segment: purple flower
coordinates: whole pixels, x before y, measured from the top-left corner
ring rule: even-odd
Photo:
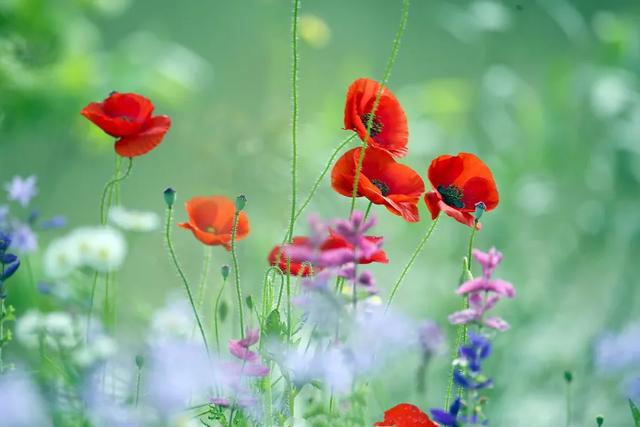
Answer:
[[[493,247],[486,253],[474,249],[473,254],[476,259],[481,265],[483,272],[482,276],[465,282],[455,291],[459,295],[467,295],[469,299],[469,308],[467,309],[455,312],[448,317],[451,324],[458,324],[479,323],[489,328],[501,331],[506,331],[509,327],[508,323],[498,316],[485,317],[486,312],[492,309],[499,300],[503,298],[514,298],[516,293],[512,284],[500,279],[493,279],[491,276],[502,259],[502,254]]]
[[[258,354],[248,349],[249,347],[257,343],[259,339],[259,330],[257,329],[253,330],[247,327],[245,338],[238,340],[230,340],[228,346],[230,353],[239,359],[250,362],[255,362],[258,358]]]
[[[595,346],[595,364],[598,370],[602,372],[612,374],[640,364],[640,320],[629,324],[619,333],[608,332],[598,339]]]
[[[28,206],[32,198],[37,194],[36,182],[37,178],[34,174],[24,179],[19,176],[14,176],[11,181],[5,184],[5,189],[8,191],[8,200],[16,201],[24,207]]]
[[[25,254],[30,253],[38,249],[38,242],[37,237],[29,225],[21,223],[17,223],[13,228],[11,233],[12,239],[12,247],[18,252]]]
[[[40,228],[44,230],[48,230],[57,229],[65,227],[67,222],[65,217],[61,215],[57,215],[50,218],[40,223]]]
[[[444,426],[451,427],[459,427],[458,418],[458,414],[460,410],[461,406],[461,398],[456,398],[448,410],[434,408],[430,410],[433,420],[438,423]]]
[[[440,327],[432,320],[426,320],[419,325],[418,332],[418,342],[422,350],[423,354],[430,357],[432,355],[438,352],[442,347],[444,343],[444,336]]]

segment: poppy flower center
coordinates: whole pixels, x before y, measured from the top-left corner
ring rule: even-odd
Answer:
[[[381,192],[383,196],[387,196],[390,192],[390,188],[383,182],[376,179],[371,179],[371,181]]]
[[[362,122],[366,129],[369,123],[369,120],[371,120],[370,133],[369,131],[371,137],[376,137],[382,132],[383,128],[383,123],[377,120],[376,116],[371,113],[367,113],[360,116]]]
[[[205,229],[206,232],[215,234],[216,232],[216,228],[212,226],[207,226]]]
[[[450,185],[446,187],[442,186],[438,186],[437,189],[443,200],[447,205],[460,209],[464,207],[464,204],[462,200],[463,194],[461,189],[453,185]]]

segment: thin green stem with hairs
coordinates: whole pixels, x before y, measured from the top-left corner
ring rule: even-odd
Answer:
[[[169,205],[167,208],[165,228],[165,239],[168,249],[170,257],[175,266],[184,286],[198,327],[200,331],[203,342],[208,355],[210,356],[209,348],[205,332],[198,313],[193,297],[188,280],[178,260],[171,237],[171,225],[173,221],[173,205]]]
[[[245,339],[244,338],[245,331],[244,328],[244,322],[243,305],[242,294],[240,284],[240,279],[239,268],[236,250],[236,237],[239,218],[241,210],[236,209],[234,217],[233,225],[231,235],[231,253],[233,265],[234,277],[237,299],[239,315],[240,326],[241,332],[241,338]]]
[[[107,213],[106,211],[108,207],[106,201],[107,201],[107,197],[111,190],[113,186],[121,182],[130,176],[131,171],[133,166],[133,158],[127,158],[128,161],[126,170],[122,175],[116,176],[105,185],[101,198],[100,203],[100,221],[101,225],[105,225],[107,221]]]
[[[412,266],[428,240],[432,234],[438,222],[440,217],[438,215],[432,222],[430,226],[421,240],[414,251],[409,260],[401,272],[400,276],[398,278],[393,287],[386,305],[386,311],[389,308],[400,286],[409,270]]]
[[[219,313],[219,306],[223,291],[225,286],[227,282],[227,277],[223,277],[223,282],[218,293],[215,301],[214,310],[214,327],[216,343],[217,352],[220,353],[219,325],[218,323]]]
[[[357,196],[359,179],[363,165],[366,145],[369,139],[375,116],[381,97],[390,77],[392,69],[398,54],[400,43],[404,33],[408,19],[409,13],[409,0],[403,0],[401,15],[400,25],[393,41],[391,53],[386,65],[384,74],[367,120],[365,136],[362,142],[362,147],[359,153],[358,160],[354,176],[350,214],[352,214],[355,208],[355,200]]]
[[[196,306],[198,311],[202,313],[202,306],[204,302],[205,287],[208,278],[210,265],[211,261],[212,251],[212,247],[208,245],[204,246],[203,263],[202,270],[198,287],[198,291],[196,299],[197,303]],[[192,337],[195,333],[195,325],[192,333]]]

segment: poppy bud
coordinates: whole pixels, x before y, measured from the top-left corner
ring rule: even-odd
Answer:
[[[166,203],[168,208],[171,208],[174,204],[176,200],[176,191],[170,187],[169,187],[165,189],[163,193],[165,202]]]
[[[221,268],[221,273],[223,280],[225,280],[226,281],[229,275],[230,271],[230,267],[227,265],[223,265]]]
[[[567,371],[564,372],[564,378],[567,383],[571,383],[573,379],[573,377],[572,372],[567,370]]]
[[[136,365],[138,369],[142,369],[142,368],[144,364],[144,357],[141,355],[136,355],[135,360]]]
[[[246,304],[249,310],[252,310],[254,305],[253,306],[253,301],[251,295],[248,295],[245,300],[246,302]]]
[[[478,221],[479,221],[486,209],[486,206],[484,202],[479,202],[475,204],[475,210],[474,215],[476,223]]]
[[[604,421],[604,417],[601,415],[600,415],[596,417],[596,422],[598,427],[600,427],[602,426]]]
[[[241,211],[243,210],[245,206],[247,201],[246,196],[242,194],[243,195],[239,195],[236,199],[236,207],[237,211]]]
[[[220,304],[218,314],[219,318],[221,322],[224,322],[228,314],[229,308],[226,302],[223,300]]]

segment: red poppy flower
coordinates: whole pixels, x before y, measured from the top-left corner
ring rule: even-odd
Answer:
[[[152,116],[154,107],[150,100],[138,94],[113,92],[102,102],[95,102],[88,104],[80,113],[98,126],[106,133],[116,138],[115,150],[118,155],[125,157],[136,157],[147,153],[160,144],[171,125],[171,120],[167,115]]]
[[[425,202],[434,220],[441,211],[463,224],[473,227],[475,222],[474,212],[478,203],[483,202],[485,206],[485,211],[490,211],[498,205],[499,197],[493,176],[489,168],[475,155],[468,153],[460,153],[456,156],[446,155],[440,156],[432,161],[428,171],[428,178],[434,189],[425,195]],[[480,229],[479,222],[476,227]]]
[[[330,230],[330,236],[321,244],[320,251],[344,248],[353,248],[353,246],[342,237]],[[320,267],[312,265],[311,263],[290,261],[290,267],[291,275],[306,277],[321,270]],[[278,266],[281,271],[286,274],[287,268],[287,260],[282,252],[282,248],[279,244],[271,250],[268,256],[269,265]],[[388,263],[388,259],[384,250],[380,249],[369,257],[361,257],[358,264],[367,264],[375,262],[384,263]],[[297,236],[292,239],[292,245],[303,247],[309,246],[309,238],[302,236]],[[374,243],[378,243],[383,237],[371,236],[367,236],[364,238]]]
[[[401,403],[390,409],[384,412],[384,421],[373,424],[376,426],[385,426],[389,427],[393,426],[398,427],[438,427],[427,415],[414,405],[405,403]]]
[[[363,163],[358,183],[357,196],[364,196],[373,203],[383,205],[391,212],[402,217],[409,222],[419,222],[418,202],[425,189],[424,183],[419,174],[409,167],[396,162],[388,152],[370,147],[365,150]],[[336,163],[332,171],[332,186],[336,192],[348,197],[352,196],[354,179],[361,148],[356,148],[346,152]]]
[[[387,151],[396,157],[401,157],[407,154],[408,134],[408,127],[405,113],[395,96],[385,87],[382,93],[373,117],[368,140],[366,142],[370,145]],[[373,105],[380,87],[377,81],[366,78],[360,78],[351,84],[347,93],[344,118],[344,125],[345,129],[356,131],[361,139],[364,140]]]
[[[185,208],[189,218],[189,222],[177,224],[178,226],[192,231],[195,237],[203,243],[212,246],[223,245],[227,250],[231,250],[231,236],[236,208],[235,203],[227,197],[221,196],[210,196],[206,197],[194,197],[185,203]],[[249,224],[247,216],[243,210],[239,215],[236,233],[236,240],[240,240],[246,237],[249,233]]]

